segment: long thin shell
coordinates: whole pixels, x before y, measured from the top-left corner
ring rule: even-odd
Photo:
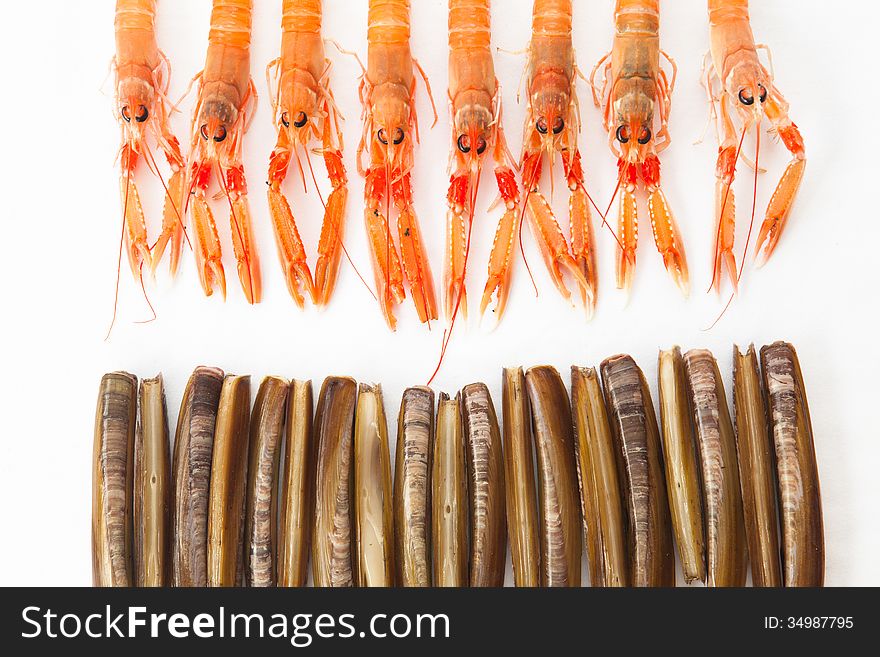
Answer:
[[[572,415],[576,438],[575,442],[585,534],[592,587],[619,587],[628,585],[628,574],[625,511],[622,498],[617,459],[617,451],[608,421],[601,385],[595,369],[572,366],[571,370],[572,382]]]
[[[104,374],[100,383],[94,428],[92,526],[93,581],[95,586],[129,586],[133,585],[132,568],[132,492],[133,456],[136,416],[137,378],[125,372]]]
[[[463,425],[459,398],[451,399],[441,392],[438,405],[432,469],[432,549],[433,585],[440,587],[462,587],[468,585],[468,534],[467,477]]]
[[[314,443],[312,429],[313,398],[311,382],[294,380],[291,385],[288,400],[286,427],[286,440],[281,469],[283,476],[281,515],[279,523],[277,573],[277,585],[285,587],[301,587],[306,585],[313,516],[313,491],[315,476]]]
[[[744,586],[747,567],[747,551],[735,441],[722,380],[715,359],[708,350],[689,350],[684,356],[690,402],[693,413],[701,464],[706,531],[707,567],[707,586]]]
[[[395,561],[398,586],[431,586],[431,478],[434,425],[434,392],[427,387],[412,387],[404,391],[399,412],[394,490]]]
[[[506,527],[504,473],[501,438],[495,411],[488,388],[483,383],[474,383],[464,387],[460,394],[465,437],[468,474],[468,492],[470,524],[470,571],[469,582],[471,587],[499,587],[503,585],[506,556]]]
[[[207,544],[208,504],[215,425],[224,373],[218,368],[198,367],[191,376],[185,389],[178,418],[173,457],[173,466],[175,499],[173,519],[174,540],[172,565],[174,585],[180,587],[207,586]]]
[[[140,385],[139,402],[140,414],[134,449],[134,584],[140,587],[163,587],[170,583],[171,566],[170,551],[170,518],[171,480],[170,444],[163,382],[161,374],[154,378],[143,380]]]
[[[380,385],[361,384],[357,401],[354,440],[354,501],[355,535],[358,587],[385,587],[394,585],[394,570],[391,466],[388,442],[387,425]]]
[[[788,343],[778,342],[761,348],[761,359],[776,454],[783,546],[783,578],[785,586],[823,586],[825,564],[822,507],[812,428],[802,374],[794,347]]]
[[[688,399],[683,359],[679,347],[659,352],[658,371],[662,433],[666,481],[672,520],[685,582],[706,581],[704,526],[700,486],[700,473],[697,462],[693,425]]]
[[[353,379],[340,377],[328,377],[322,385],[317,406],[315,439],[317,448],[315,518],[312,545],[312,568],[315,587],[352,587],[355,580],[352,557],[352,441],[357,385]]]
[[[538,486],[540,503],[542,586],[581,586],[582,532],[570,404],[563,381],[556,369],[548,366],[537,366],[529,369],[526,374],[526,386],[531,404],[534,435],[537,456]]]
[[[738,347],[734,347],[734,415],[746,534],[748,543],[753,585],[757,587],[777,587],[782,585],[777,509],[777,502],[773,447],[769,434],[757,357],[753,344],[746,353],[741,353]]]
[[[522,368],[504,368],[503,377],[503,424],[507,521],[515,584],[520,587],[538,587],[541,579],[541,557],[538,533],[538,513],[534,470],[535,466],[531,432],[531,417],[525,379]]]
[[[243,546],[249,435],[250,401],[250,377],[227,375],[222,385],[216,422],[212,460],[208,520],[208,585],[214,587],[229,587],[242,585],[244,580],[244,550]]]
[[[639,587],[650,586],[674,586],[675,580],[671,526],[669,515],[658,428],[649,391],[643,374],[630,356],[622,355],[604,360],[601,366],[602,377],[621,464],[621,473],[628,519],[628,539],[631,585]]]
[[[253,587],[270,587],[275,585],[275,561],[278,491],[278,469],[289,385],[286,379],[270,376],[262,380],[255,402],[251,418],[245,543],[247,552],[246,583]]]

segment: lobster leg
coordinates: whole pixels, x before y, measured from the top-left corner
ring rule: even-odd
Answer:
[[[726,94],[721,97],[719,117],[721,140],[716,168],[716,190],[715,195],[716,213],[716,227],[712,286],[720,293],[724,271],[728,275],[735,291],[738,283],[736,260],[733,252],[735,236],[735,198],[732,184],[734,179],[737,156],[738,142],[735,129],[727,107],[727,98]]]
[[[499,164],[494,171],[500,195],[505,207],[505,211],[498,224],[491,251],[488,269],[488,276],[480,306],[481,315],[483,314],[494,296],[496,303],[492,311],[495,315],[496,323],[500,321],[504,311],[509,293],[512,268],[512,256],[515,244],[519,236],[521,212],[519,208],[519,194],[513,171],[505,164]]]
[[[137,162],[138,155],[130,145],[126,144],[123,148],[120,157],[122,171],[120,181],[120,190],[123,207],[124,235],[124,243],[130,267],[135,278],[140,280],[143,262],[151,262],[150,250],[147,241],[147,234],[145,220],[139,194],[133,177]]]
[[[384,167],[375,167],[366,171],[365,194],[365,225],[369,242],[378,297],[383,315],[390,329],[395,331],[396,319],[393,313],[393,306],[401,302],[406,297],[403,282],[403,274],[400,259],[389,228],[387,219],[380,209],[386,187],[386,173]]]
[[[584,177],[579,150],[575,148],[571,152],[571,158],[563,157],[563,163],[570,194],[569,205],[571,252],[587,284],[579,284],[581,298],[588,316],[591,318],[595,310],[598,288],[595,246],[589,201],[584,184]]]
[[[788,116],[787,108],[774,98],[769,96],[765,104],[765,112],[776,132],[792,155],[792,159],[788,164],[770,200],[757,240],[755,255],[758,266],[762,266],[772,254],[779,240],[803,178],[806,162],[803,140],[797,127]]]
[[[413,299],[420,321],[424,323],[438,318],[437,306],[432,275],[420,232],[418,220],[413,207],[410,174],[406,173],[392,182],[392,195],[398,211],[398,236],[400,241],[402,261]]]
[[[314,301],[315,296],[311,273],[308,267],[305,249],[297,229],[296,223],[288,201],[280,188],[288,170],[291,158],[291,145],[287,130],[280,129],[276,145],[271,155],[268,175],[269,179],[268,198],[271,218],[281,263],[284,270],[288,291],[300,309],[304,306],[303,292],[307,292]]]
[[[211,179],[211,164],[194,161],[191,167],[193,195],[190,201],[192,205],[192,222],[195,238],[194,248],[199,279],[206,296],[212,296],[215,286],[219,286],[225,300],[226,294],[226,286],[225,275],[222,263],[222,252],[214,218],[207,201],[207,189]]]
[[[569,250],[569,246],[563,234],[548,202],[538,189],[541,169],[541,151],[532,151],[525,154],[523,161],[523,181],[530,181],[527,192],[526,205],[532,231],[552,280],[562,296],[567,300],[571,300],[571,294],[565,284],[563,277],[563,269],[571,274],[583,289],[590,287],[583,273]]]
[[[247,188],[242,164],[238,164],[225,170],[223,184],[230,203],[230,218],[233,247],[239,278],[246,298],[249,304],[259,303],[261,296],[261,281],[259,261],[253,236],[251,215],[247,201]]]
[[[687,297],[689,293],[689,281],[688,268],[681,238],[676,222],[660,185],[660,163],[656,155],[652,154],[648,156],[641,166],[641,174],[646,186],[648,194],[648,204],[652,227],[657,248],[663,258],[665,267],[684,296]]]
[[[340,148],[333,144],[329,117],[325,120],[323,140],[323,155],[326,169],[332,186],[332,190],[327,200],[318,247],[318,259],[315,266],[314,301],[316,305],[322,306],[327,304],[335,287],[343,244],[345,211],[348,192],[347,186],[348,182]],[[330,111],[329,105],[325,105],[325,113]]]
[[[618,289],[623,289],[628,293],[631,287],[636,261],[636,252],[638,240],[638,222],[635,192],[637,180],[637,169],[636,165],[619,158],[618,167],[621,171],[621,183],[618,222],[618,238],[619,244],[616,261],[616,284]]]
[[[464,223],[471,220],[464,218],[468,208],[472,191],[471,179],[472,175],[469,169],[455,172],[451,178],[447,199],[448,204],[445,257],[443,275],[444,308],[446,318],[450,321],[458,307],[467,318],[467,303],[465,277],[467,250],[467,229]]]
[[[162,230],[152,249],[151,268],[154,273],[162,257],[166,248],[170,243],[170,256],[169,267],[172,278],[177,274],[185,231],[184,224],[185,187],[185,161],[180,151],[179,142],[166,128],[162,128],[162,136],[160,144],[172,172],[167,185],[163,209]]]

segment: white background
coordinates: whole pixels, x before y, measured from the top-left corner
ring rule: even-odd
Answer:
[[[169,280],[165,268],[148,288],[159,318],[151,323],[139,289],[123,265],[119,320],[110,340],[104,341],[112,310],[120,218],[116,156],[119,134],[111,114],[113,81],[104,79],[113,53],[113,1],[10,3],[0,24],[3,69],[0,276],[3,291],[0,480],[2,584],[90,584],[90,490],[93,414],[98,381],[105,370],[126,369],[142,377],[164,372],[173,427],[183,386],[194,365],[207,364],[254,375],[253,388],[269,373],[320,381],[329,373],[382,382],[392,424],[405,386],[425,383],[437,360],[442,330],[420,325],[409,299],[400,307],[398,333],[388,332],[378,308],[344,259],[334,301],[325,312],[299,311],[288,296],[276,257],[264,192],[266,164],[274,141],[263,70],[280,48],[280,1],[256,1],[251,71],[263,98],[244,148],[258,243],[263,261],[264,302],[247,307],[235,275],[225,211],[217,206],[229,288],[229,299],[203,297],[188,251],[176,281]],[[742,294],[719,325],[706,332],[722,304],[709,288],[713,224],[714,136],[695,146],[709,111],[698,78],[708,39],[705,0],[666,0],[662,12],[662,44],[680,63],[669,129],[675,143],[662,155],[665,187],[686,244],[692,279],[691,299],[683,300],[664,271],[644,218],[636,279],[628,305],[613,284],[613,239],[596,228],[601,280],[598,312],[591,324],[561,300],[546,275],[528,231],[523,240],[541,293],[537,300],[519,259],[505,321],[493,334],[478,328],[476,305],[485,280],[485,264],[499,213],[484,212],[494,196],[491,177],[484,178],[470,261],[471,322],[460,322],[434,389],[452,393],[468,382],[485,380],[500,405],[500,372],[503,365],[551,363],[567,378],[570,364],[598,365],[602,358],[621,352],[633,354],[654,386],[657,350],[674,345],[712,348],[730,387],[732,345],[791,340],[799,350],[811,407],[824,503],[828,585],[880,585],[878,513],[877,333],[878,153],[880,126],[875,59],[880,5],[866,0],[829,4],[815,0],[769,0],[753,3],[752,21],[757,40],[772,46],[777,80],[804,135],[809,161],[805,182],[785,235],[769,264],[759,271],[746,266]],[[446,111],[446,3],[442,0],[414,0],[412,48],[431,78],[442,119],[432,131],[426,95],[419,89],[418,106],[423,128],[414,175],[415,198],[438,285],[442,259],[449,127]],[[157,38],[172,62],[171,96],[178,99],[203,62],[211,3],[207,0],[160,0]],[[495,0],[493,37],[510,147],[518,153],[524,108],[515,101],[518,84],[530,33],[530,1]],[[334,93],[345,116],[346,162],[351,177],[346,242],[356,263],[372,283],[361,216],[363,186],[353,164],[359,129],[358,63],[331,48]],[[606,204],[617,172],[586,85],[578,83],[584,122],[581,141],[589,191]],[[574,35],[580,67],[587,73],[611,45],[613,0],[577,0]],[[325,35],[365,56],[367,0],[325,0]],[[289,191],[312,266],[321,217],[317,197],[289,184]],[[770,171],[759,179],[758,220],[788,157],[781,144],[764,139],[760,162]],[[146,173],[139,180],[153,240],[159,229],[160,185]],[[739,257],[748,221],[752,171],[742,165],[738,185]],[[174,131],[186,143],[192,95],[174,119]],[[564,190],[557,184],[554,202],[566,227]]]

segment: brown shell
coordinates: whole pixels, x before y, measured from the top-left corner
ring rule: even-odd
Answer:
[[[503,585],[506,557],[506,530],[504,471],[501,438],[494,406],[488,389],[484,383],[474,383],[464,387],[460,394],[466,445],[470,531],[470,587],[498,587]]]
[[[246,582],[251,587],[270,587],[275,585],[275,561],[278,491],[278,467],[280,458],[284,419],[286,415],[289,384],[286,379],[270,376],[262,380],[251,416],[245,542],[247,553]]]
[[[684,358],[689,399],[693,414],[701,465],[706,535],[707,586],[744,586],[746,577],[747,565],[747,550],[735,440],[723,384],[716,361],[708,350],[697,349],[688,351]]]
[[[571,370],[572,384],[572,412],[581,500],[591,582],[592,587],[625,587],[629,581],[628,572],[625,511],[619,475],[617,450],[610,427],[599,377],[595,369],[572,366]]]
[[[92,525],[93,582],[95,586],[107,587],[128,586],[133,585],[132,534],[132,517],[133,451],[135,439],[137,378],[125,372],[104,374],[100,383],[94,427]]]
[[[354,585],[355,573],[353,569],[352,494],[353,479],[352,464],[352,444],[357,385],[353,378],[329,377],[323,382],[318,401],[315,424],[317,449],[315,515],[312,549],[312,567],[315,586],[330,587],[349,587]]]
[[[797,355],[793,346],[783,341],[761,348],[762,368],[776,455],[782,535],[783,579],[785,586],[823,586],[825,564],[824,533],[821,498],[811,422],[803,379]]]
[[[288,399],[285,449],[282,457],[281,470],[283,478],[277,554],[277,585],[285,587],[301,587],[306,585],[314,509],[313,491],[315,479],[315,454],[313,432],[313,399],[311,382],[294,380],[291,385]]]
[[[704,525],[702,505],[700,472],[697,458],[692,416],[690,412],[683,358],[679,347],[660,352],[658,360],[658,375],[660,399],[660,411],[666,480],[672,522],[685,581],[706,581]]]
[[[628,519],[628,535],[630,584],[634,586],[674,586],[675,579],[672,537],[658,427],[649,391],[643,374],[632,358],[625,354],[606,359],[601,366],[602,379],[622,466],[620,476],[625,492],[624,496]]]
[[[434,426],[434,392],[427,387],[413,387],[404,390],[399,411],[394,489],[394,513],[396,581],[399,586],[431,586],[431,479]]]
[[[224,373],[220,369],[209,367],[198,367],[191,376],[185,389],[179,414],[173,456],[174,500],[173,525],[174,539],[172,564],[174,585],[180,587],[207,586],[207,546],[208,504],[215,425]]]
[[[360,384],[357,402],[354,438],[354,504],[356,568],[358,587],[386,587],[394,585],[394,535],[393,531],[391,467],[386,419],[381,389],[379,385]]]
[[[536,445],[541,536],[541,585],[550,587],[561,586],[577,587],[581,584],[582,531],[570,403],[565,387],[557,370],[548,365],[529,368],[525,376],[532,412],[534,439]]]
[[[459,397],[451,400],[445,393],[441,393],[437,410],[436,433],[432,463],[432,555],[433,585],[440,587],[463,587],[468,585],[468,525],[467,476],[463,424]]]
[[[171,472],[170,443],[163,381],[161,374],[141,382],[139,394],[139,404],[140,412],[134,450],[134,584],[140,587],[161,587],[169,585],[171,580],[171,534],[170,530],[171,510]]]
[[[541,584],[541,549],[538,532],[538,513],[531,415],[525,377],[521,367],[503,369],[503,424],[507,522],[515,585],[522,587],[535,587]]]
[[[748,543],[753,585],[757,587],[777,587],[782,585],[777,509],[777,493],[773,447],[769,434],[760,373],[754,345],[750,345],[747,353],[741,353],[738,347],[734,347],[733,359],[734,383],[734,415],[746,534]]]
[[[216,422],[212,460],[208,517],[208,585],[214,587],[242,586],[244,582],[244,549],[243,545],[249,438],[250,403],[251,398],[250,377],[227,375],[223,380]]]

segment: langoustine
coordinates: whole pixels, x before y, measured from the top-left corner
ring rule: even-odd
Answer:
[[[565,299],[572,297],[563,278],[563,272],[567,272],[576,280],[587,314],[591,316],[596,306],[597,282],[594,240],[589,207],[590,200],[584,185],[584,175],[577,140],[580,125],[575,85],[578,73],[572,41],[572,0],[535,0],[533,7],[532,36],[528,50],[527,84],[528,102],[521,159],[522,181],[525,194],[525,204],[535,238],[554,284]],[[556,153],[560,154],[569,193],[570,245],[563,234],[549,204],[539,188],[544,156],[554,157]]]
[[[495,321],[500,320],[508,299],[511,268],[509,262],[518,233],[518,190],[501,122],[500,88],[495,73],[491,45],[490,0],[450,0],[449,7],[449,82],[448,93],[452,122],[452,147],[450,157],[450,183],[447,199],[448,204],[445,263],[443,277],[444,308],[447,319],[451,321],[459,307],[466,316],[467,302],[465,276],[477,194],[484,161],[491,158],[504,213],[498,225],[489,262],[488,277],[480,306],[482,314],[495,297]]]
[[[670,105],[676,77],[675,62],[660,48],[659,31],[659,0],[617,0],[615,11],[615,35],[612,50],[597,63],[591,75],[591,83],[600,67],[605,72],[601,93],[593,96],[596,105],[602,107],[604,124],[611,150],[618,158],[620,202],[618,223],[617,287],[629,291],[635,267],[638,230],[636,191],[639,181],[643,183],[648,195],[648,205],[655,241],[666,268],[683,294],[687,295],[689,290],[688,268],[682,242],[676,222],[660,183],[660,162],[658,156],[670,143],[668,124]],[[661,54],[672,67],[671,81],[661,66]]]
[[[122,144],[119,156],[121,167],[120,187],[123,201],[123,236],[129,263],[135,277],[140,279],[144,262],[155,269],[166,247],[170,243],[170,267],[172,275],[177,271],[184,235],[183,212],[185,163],[178,141],[170,129],[169,118],[172,108],[167,96],[170,78],[170,63],[158,46],[155,31],[156,0],[117,0],[115,18],[116,53],[114,59],[116,105],[114,111],[122,131]],[[172,170],[167,183],[162,179],[165,190],[162,231],[151,251],[148,240],[146,224],[139,194],[134,178],[139,157],[144,157],[148,168],[161,177],[156,160],[147,141],[150,134]]]
[[[252,0],[214,0],[205,67],[196,77],[198,81],[197,102],[193,117],[187,181],[187,209],[191,209],[195,242],[194,247],[200,282],[206,295],[210,296],[218,285],[225,298],[226,286],[220,242],[212,212],[208,203],[208,191],[212,178],[216,177],[230,209],[231,234],[238,274],[245,297],[250,304],[259,303],[261,296],[261,283],[259,262],[253,235],[242,156],[243,139],[254,113],[257,98],[256,89],[250,77],[250,43],[252,16]]]
[[[414,164],[414,146],[418,139],[418,123],[414,105],[417,66],[410,49],[410,0],[370,0],[368,18],[368,64],[361,81],[360,94],[364,110],[363,131],[357,152],[358,170],[365,179],[365,224],[370,247],[379,303],[387,324],[393,331],[397,325],[392,307],[405,299],[404,272],[421,322],[430,322],[438,317],[432,277],[412,199],[411,174]],[[388,215],[392,201],[398,212],[399,254],[391,232]],[[369,166],[363,167],[364,151],[369,155]]]
[[[775,249],[786,223],[804,175],[806,160],[803,138],[788,114],[789,105],[775,84],[773,73],[765,68],[758,56],[758,49],[766,46],[756,45],[750,24],[748,0],[708,0],[711,49],[711,65],[705,65],[705,84],[715,118],[719,147],[716,169],[716,227],[712,286],[720,291],[725,271],[735,291],[742,271],[742,262],[738,273],[733,251],[735,235],[735,200],[732,186],[746,131],[754,127],[756,138],[755,161],[751,163],[757,174],[761,124],[765,116],[771,125],[771,132],[778,136],[792,156],[770,199],[757,239],[755,257],[759,266],[767,260]],[[742,124],[742,132],[738,135],[733,118],[737,114]]]
[[[330,62],[325,56],[321,31],[322,13],[322,0],[285,0],[282,9],[282,30],[281,55],[267,66],[267,77],[272,94],[273,120],[278,134],[277,142],[270,158],[268,199],[279,255],[289,292],[299,307],[303,307],[305,291],[316,305],[325,305],[329,300],[335,286],[341,256],[347,193],[347,178],[342,158],[343,141],[340,126],[341,118],[329,86]],[[320,150],[332,189],[326,201],[324,216],[319,243],[314,279],[308,265],[305,248],[300,237],[290,205],[282,190],[282,184],[293,161],[303,174],[302,154],[311,170],[309,151],[315,141],[320,141]]]

